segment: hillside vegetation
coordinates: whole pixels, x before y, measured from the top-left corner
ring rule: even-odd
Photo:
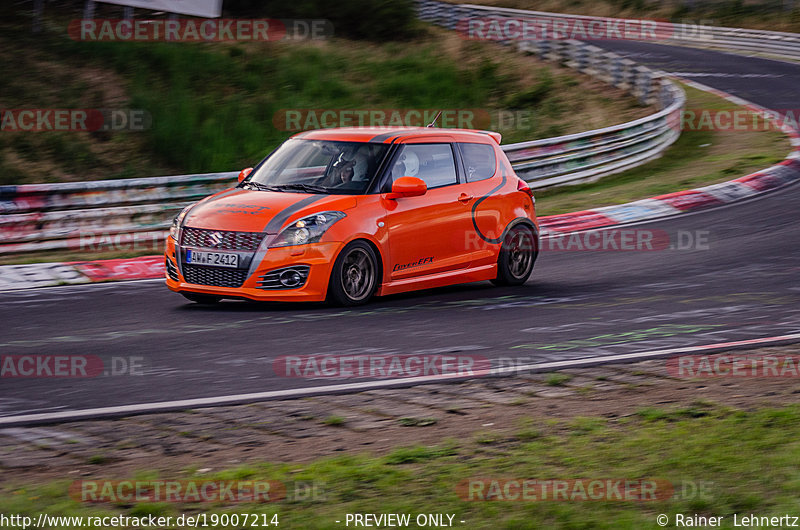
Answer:
[[[81,16],[79,9],[47,6],[43,34],[31,34],[29,13],[6,10],[0,22],[0,67],[8,74],[0,86],[2,108],[83,108],[144,109],[152,118],[152,127],[138,132],[1,132],[0,137],[0,184],[136,177],[235,170],[253,164],[293,133],[275,126],[275,118],[288,109],[475,109],[496,123],[480,124],[501,130],[505,143],[569,133],[619,123],[647,114],[651,109],[639,106],[633,98],[589,78],[518,54],[494,44],[469,42],[448,31],[420,24],[412,39],[380,41],[336,37],[326,41],[185,43],[153,42],[78,42],[67,37],[68,21]],[[97,17],[119,18],[121,7],[98,5]],[[500,115],[525,119],[497,120]]]

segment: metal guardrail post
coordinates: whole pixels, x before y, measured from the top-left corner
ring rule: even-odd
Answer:
[[[601,48],[588,44],[584,48],[585,51],[586,63],[580,71],[597,78],[602,79],[605,75],[605,52]]]
[[[551,41],[545,40],[541,41],[534,41],[533,40],[534,44],[538,44],[538,51],[537,56],[541,59],[545,60],[550,52],[551,54],[552,46]]]
[[[609,53],[608,55],[611,68],[611,85],[615,87],[619,87],[623,84],[624,70],[623,58],[613,53]]]
[[[597,77],[606,83],[613,86],[614,82],[615,69],[614,68],[615,62],[617,55],[603,50],[597,55],[598,66]]]
[[[636,71],[635,69],[638,65],[633,61],[629,59],[623,58],[620,63],[621,65],[621,77],[620,84],[616,86],[623,89],[630,90],[635,86]]]
[[[650,90],[653,76],[651,71],[647,68],[642,66],[637,66],[635,69],[634,94],[641,104],[647,104],[650,97]]]

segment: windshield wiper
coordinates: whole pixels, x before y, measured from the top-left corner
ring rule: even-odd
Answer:
[[[329,189],[322,186],[308,184],[294,183],[289,184],[283,184],[274,186],[274,188],[281,190],[296,190],[303,191],[311,193],[328,193]]]
[[[275,186],[266,185],[261,183],[252,181],[247,182],[243,183],[242,188],[248,186],[257,190],[264,191],[283,191]]]

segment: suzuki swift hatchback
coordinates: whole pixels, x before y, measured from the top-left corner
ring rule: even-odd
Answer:
[[[517,177],[499,144],[499,133],[457,129],[389,128],[328,128],[294,135],[252,169],[242,170],[237,187],[212,195],[184,209],[173,221],[166,247],[167,287],[198,303],[214,303],[226,297],[262,301],[329,301],[347,306],[364,303],[372,297],[467,282],[490,280],[499,285],[520,285],[528,279],[537,257],[539,241],[533,194],[527,184]]]

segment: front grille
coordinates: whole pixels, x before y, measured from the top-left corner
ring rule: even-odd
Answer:
[[[256,287],[260,289],[269,290],[275,290],[296,289],[301,287],[306,283],[310,270],[310,266],[306,265],[299,265],[297,266],[287,267],[270,271],[259,277]]]
[[[167,276],[174,281],[178,281],[179,279],[177,269],[170,259],[165,258],[165,264]]]
[[[236,288],[241,287],[247,277],[247,270],[243,269],[228,269],[184,264],[183,269],[184,277],[188,283],[201,285]]]
[[[226,250],[254,252],[257,250],[265,234],[258,232],[243,232],[225,231],[190,228],[187,227],[182,230],[182,239],[181,244],[185,246]]]

